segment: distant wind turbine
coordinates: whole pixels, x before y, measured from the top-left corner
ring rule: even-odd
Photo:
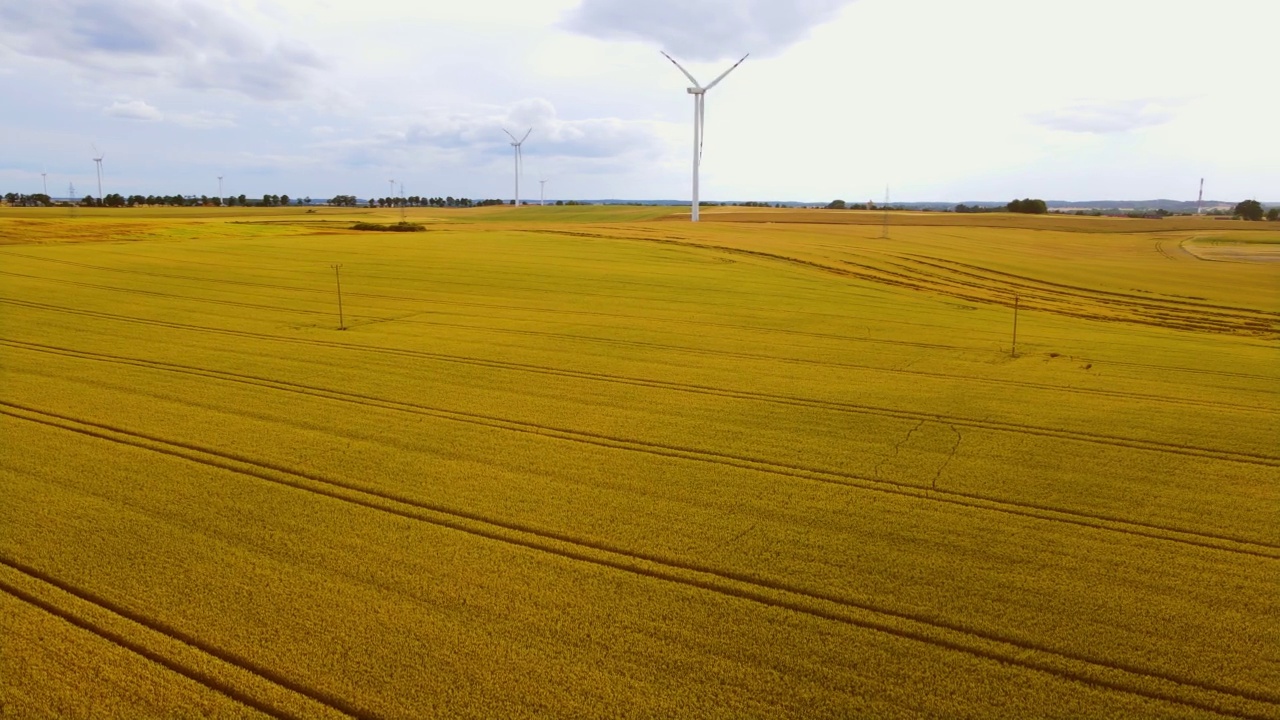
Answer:
[[[42,179],[43,191],[44,195],[48,196],[47,181],[47,175],[46,171],[41,173]]]
[[[220,206],[224,201],[223,194],[223,176],[219,175],[221,176],[217,176],[219,189],[218,194],[219,202]]]
[[[545,206],[545,185],[547,181],[546,179],[540,179],[540,206]]]
[[[98,150],[95,145],[92,145],[94,151],[98,156],[91,159],[96,163],[98,190],[98,198],[99,204],[101,204],[102,198],[102,162],[105,156],[105,155]]]
[[[511,144],[514,148],[515,170],[515,191],[514,204],[517,209],[520,205],[519,184],[522,171],[522,144],[530,135],[532,129],[531,127],[519,141],[508,131],[504,128],[504,133],[508,134],[512,141]]]
[[[694,136],[692,186],[691,221],[698,222],[699,218],[699,172],[702,150],[703,134],[705,114],[705,93],[719,83],[749,56],[749,53],[742,58],[705,87],[701,86],[695,78],[667,53],[661,52],[669,60],[693,83],[693,87],[686,88],[688,93],[694,95],[695,102],[694,123]]]

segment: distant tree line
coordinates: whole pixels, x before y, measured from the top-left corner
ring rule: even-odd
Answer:
[[[507,204],[515,201],[506,201],[497,199],[474,200],[469,198],[439,197],[424,197],[415,195],[406,197],[388,197],[369,199],[370,206],[387,207],[400,207],[404,206],[419,207],[481,207]],[[341,198],[350,198],[351,204],[355,204],[353,196],[337,196]],[[331,204],[348,204],[346,203],[338,203],[331,201]]]
[[[22,194],[11,192],[3,196],[4,201],[11,206],[51,206],[54,204],[49,196],[43,193],[29,194]]]

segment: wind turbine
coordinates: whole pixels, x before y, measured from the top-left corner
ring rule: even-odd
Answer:
[[[98,150],[95,145],[92,145],[94,152],[98,154],[98,157],[91,158],[96,164],[98,188],[98,197],[99,205],[101,205],[102,199],[102,162],[105,156],[105,155]]]
[[[545,206],[545,185],[547,181],[546,179],[539,180],[540,184],[540,206]]]
[[[41,173],[42,178],[43,192],[48,197],[47,182],[47,175],[46,171]]]
[[[514,147],[515,169],[515,191],[514,204],[517,209],[520,205],[519,184],[522,170],[522,144],[527,139],[533,129],[531,127],[519,141],[508,131],[504,127],[504,133],[508,134],[512,141],[510,144]]]
[[[667,53],[661,52],[669,60],[693,83],[693,87],[686,88],[688,93],[694,95],[695,102],[694,121],[694,136],[692,186],[691,221],[698,222],[699,218],[699,171],[702,148],[705,113],[705,93],[719,83],[750,55],[745,55],[727,70],[706,86],[701,86],[695,78]]]
[[[223,176],[219,175],[221,176],[217,176],[219,188],[218,194],[219,200],[219,205],[221,205],[225,202],[223,196]]]

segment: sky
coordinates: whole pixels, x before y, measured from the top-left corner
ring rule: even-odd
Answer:
[[[694,105],[685,76],[659,53],[666,50],[705,85],[748,52],[747,60],[707,94],[701,181],[703,200],[882,201],[887,188],[894,201],[1193,199],[1203,176],[1206,199],[1280,201],[1280,95],[1274,81],[1280,3],[1275,0],[528,0],[414,0],[0,0],[0,192],[34,192],[98,194],[92,157],[103,156],[103,193],[217,195],[221,175],[224,195],[312,197],[410,195],[511,199],[513,192],[512,134],[533,128],[524,146],[522,197],[689,200]]]

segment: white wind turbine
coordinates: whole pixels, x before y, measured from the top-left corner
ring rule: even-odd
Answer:
[[[98,150],[95,145],[92,145],[94,152],[98,154],[98,157],[91,158],[96,162],[98,190],[98,198],[99,204],[101,204],[102,198],[102,162],[105,156],[105,155]]]
[[[515,169],[515,191],[514,204],[517,209],[520,205],[519,183],[522,170],[522,144],[527,139],[533,129],[531,127],[519,141],[508,131],[504,128],[504,133],[508,134],[512,141],[510,144],[514,147]]]
[[[695,78],[667,53],[661,52],[669,60],[693,83],[693,87],[686,88],[688,93],[694,95],[695,100],[692,187],[691,221],[696,223],[699,219],[699,171],[703,137],[703,131],[705,115],[705,93],[719,83],[750,55],[745,55],[727,70],[706,86],[701,86]]]

